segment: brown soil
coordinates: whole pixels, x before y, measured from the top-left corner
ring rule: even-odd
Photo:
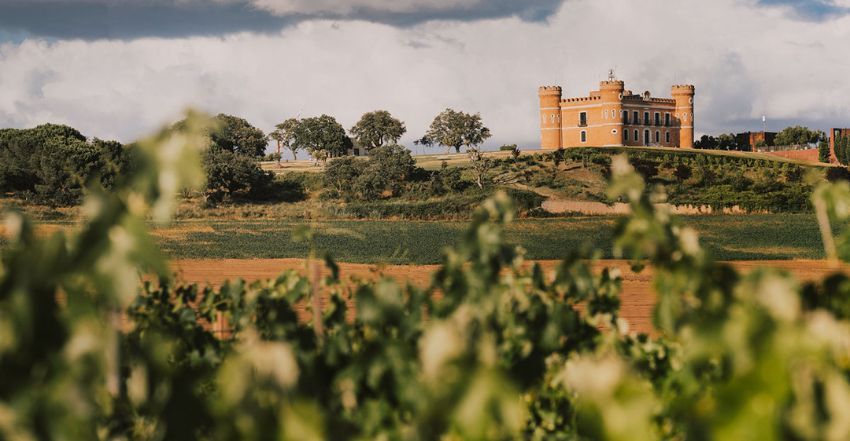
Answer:
[[[228,280],[242,279],[253,281],[273,278],[287,270],[296,270],[306,275],[305,261],[301,259],[264,259],[248,260],[228,259],[226,260],[179,260],[172,263],[179,281],[190,283],[208,284],[217,287]],[[652,270],[648,269],[638,274],[633,272],[626,261],[607,260],[596,263],[594,269],[599,270],[606,267],[619,269],[623,277],[623,292],[621,298],[621,316],[628,321],[632,330],[639,332],[652,332],[651,316],[656,297],[652,287]],[[381,266],[365,264],[351,264],[341,263],[340,267],[342,280],[360,279],[373,280],[381,275],[422,287],[430,284],[431,276],[438,267],[434,265],[414,266],[393,265]],[[836,270],[824,261],[795,260],[797,261],[757,261],[733,262],[734,266],[745,273],[757,268],[767,267],[789,271],[802,281],[819,280]],[[547,272],[553,271],[558,262],[554,261],[541,261],[540,263]],[[841,270],[850,272],[850,267],[844,266]]]

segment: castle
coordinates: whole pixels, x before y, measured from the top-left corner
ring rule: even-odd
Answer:
[[[625,89],[623,81],[615,80],[612,74],[610,80],[600,82],[600,90],[591,92],[587,97],[562,99],[562,89],[558,86],[548,86],[539,88],[541,120],[541,149],[552,149],[581,146],[654,146],[694,148],[694,105],[695,87],[691,85],[676,85],[672,87],[672,98],[654,98],[647,92],[637,95]]]

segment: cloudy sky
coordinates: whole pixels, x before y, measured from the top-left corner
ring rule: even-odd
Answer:
[[[586,95],[613,67],[630,90],[667,96],[672,83],[694,83],[697,88],[697,133],[760,130],[762,113],[767,115],[769,130],[800,123],[821,129],[850,125],[850,0],[179,0],[0,0],[0,127],[30,127],[46,122],[67,123],[92,136],[129,141],[179,116],[186,106],[238,115],[267,131],[280,121],[293,116],[333,115],[348,129],[366,110],[385,109],[407,122],[406,145],[421,135],[436,113],[447,107],[480,113],[495,135],[490,146],[513,142],[530,148],[538,142],[537,86],[559,84],[567,95]]]

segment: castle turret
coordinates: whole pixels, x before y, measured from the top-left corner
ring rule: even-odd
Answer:
[[[694,105],[695,87],[692,85],[674,85],[672,88],[672,95],[676,103],[676,115],[680,123],[679,144],[681,148],[694,148]]]
[[[611,79],[600,82],[600,95],[602,103],[602,112],[601,117],[605,128],[600,134],[602,138],[597,141],[604,146],[623,146],[623,103],[624,81],[615,80],[612,72]]]
[[[541,149],[557,149],[562,147],[562,129],[560,103],[562,95],[562,89],[558,86],[545,86],[539,88],[541,124]]]

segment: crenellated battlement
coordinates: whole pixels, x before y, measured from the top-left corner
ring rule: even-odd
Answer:
[[[602,97],[598,96],[594,96],[590,97],[577,97],[569,98],[561,100],[562,103],[566,103],[587,102],[600,101]]]
[[[559,86],[541,86],[543,87],[539,87],[538,91],[539,95],[560,95],[562,92],[562,88]]]
[[[541,144],[542,148],[550,150],[566,147],[581,146],[652,146],[692,148],[694,131],[694,107],[695,85],[683,84],[671,86],[672,96],[655,97],[648,91],[637,94],[625,88],[625,82],[617,79],[612,70],[606,80],[599,83],[599,89],[590,91],[587,96],[562,98],[563,89],[559,86],[543,86],[539,88]]]
[[[624,81],[618,80],[608,80],[600,82],[600,90],[610,90],[623,91],[625,88]]]
[[[695,86],[693,85],[689,85],[686,84],[682,85],[676,85],[672,86],[672,91],[674,95],[679,94],[688,94],[693,95],[695,92]]]

